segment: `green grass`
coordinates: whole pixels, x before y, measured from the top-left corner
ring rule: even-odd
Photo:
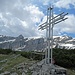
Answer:
[[[75,75],[75,71],[74,71],[70,69],[67,70],[67,75]]]
[[[20,56],[15,59],[13,59],[7,62],[7,64],[4,68],[4,72],[6,70],[9,70],[14,66],[20,63],[25,61],[26,59],[21,56]]]
[[[4,66],[4,67],[1,71],[0,69],[0,73],[7,71],[13,72],[12,71],[19,73],[17,74],[21,74],[18,70],[17,71],[15,67],[15,70],[13,70],[11,69],[18,65],[22,63],[26,63],[29,64],[33,62],[34,62],[36,61],[31,61],[31,60],[24,57],[20,55],[18,57],[14,58],[14,57],[18,55],[13,54],[15,55],[11,54],[13,55],[0,55],[1,59],[0,57],[1,60],[4,59],[2,60],[7,59],[7,61],[6,62],[2,62],[0,63],[0,67]],[[27,74],[30,75],[30,73]]]
[[[0,61],[5,59],[9,56],[7,55],[0,54]]]
[[[0,54],[0,61],[10,58],[9,57],[8,55]],[[0,67],[4,64],[6,63],[4,62],[0,62]]]

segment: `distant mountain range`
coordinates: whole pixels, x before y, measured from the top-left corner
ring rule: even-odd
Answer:
[[[26,38],[21,35],[20,35],[17,37],[6,36],[0,35],[0,48],[6,49],[10,49],[20,51],[33,51],[31,50],[39,51],[44,50],[46,47],[46,42],[44,38],[37,37],[33,38],[35,37],[30,38],[32,37],[28,38]],[[75,39],[69,36],[53,36],[53,47],[56,48],[54,47],[59,48],[71,49],[75,49]]]

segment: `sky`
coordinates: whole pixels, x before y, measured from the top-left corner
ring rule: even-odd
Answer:
[[[38,26],[46,21],[46,16],[47,16],[46,12],[48,11],[46,11],[48,6],[53,5],[54,9],[54,15],[57,15],[62,12],[69,13],[66,17],[67,17],[69,18],[65,21],[58,24],[54,26],[54,35],[60,36],[67,35],[73,37],[75,37],[75,0],[0,0],[0,35],[15,36],[19,36],[21,34],[26,37],[41,37],[45,36],[45,29],[44,31],[38,30]]]

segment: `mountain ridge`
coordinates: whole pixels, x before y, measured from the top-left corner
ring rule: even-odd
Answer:
[[[20,51],[33,51],[31,50],[38,51],[45,50],[46,46],[46,42],[45,39],[47,38],[41,37],[27,37],[29,38],[22,36],[24,35],[20,35],[17,37],[6,36],[0,35],[0,48],[6,49],[10,49]],[[73,38],[69,36],[64,35],[66,36],[53,36],[53,47],[56,48],[60,48],[71,49],[75,49],[75,38]]]

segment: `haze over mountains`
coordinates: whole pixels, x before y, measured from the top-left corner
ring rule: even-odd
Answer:
[[[6,49],[10,49],[20,51],[33,51],[31,50],[38,51],[45,50],[46,46],[46,42],[44,38],[38,37],[34,37],[26,38],[21,35],[20,35],[17,37],[6,36],[0,35],[0,48]],[[71,49],[75,49],[75,38],[73,38],[69,36],[65,36],[67,35],[63,36],[54,36],[53,39],[53,47],[56,48],[54,47],[58,48],[62,48]]]

